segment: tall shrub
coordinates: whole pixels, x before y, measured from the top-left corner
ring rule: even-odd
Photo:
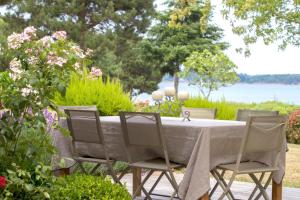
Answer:
[[[37,38],[35,27],[26,27],[22,33],[14,33],[7,38],[8,44],[8,49],[4,52],[11,58],[10,67],[8,71],[0,73],[0,98],[2,106],[4,110],[0,116],[0,173],[4,172],[10,167],[12,162],[23,168],[33,170],[44,155],[53,152],[53,150],[49,136],[47,122],[54,122],[49,117],[46,109],[55,106],[51,100],[56,90],[62,91],[68,83],[70,72],[79,70],[79,68],[75,68],[86,63],[86,53],[75,44],[68,41],[64,31],[59,31],[42,38]]]
[[[132,111],[134,108],[133,104],[130,99],[130,94],[124,92],[121,84],[119,80],[114,79],[112,80],[108,79],[104,81],[100,78],[93,78],[85,71],[83,75],[73,74],[69,85],[66,89],[65,95],[61,95],[60,93],[56,93],[54,100],[58,105],[66,105],[70,106],[81,105],[96,105],[101,115],[105,116],[112,115],[117,115],[120,110],[127,111]]]

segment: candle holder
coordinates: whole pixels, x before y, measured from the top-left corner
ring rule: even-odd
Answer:
[[[157,105],[157,110],[158,112],[162,112],[164,111],[161,105],[164,103],[167,105],[167,110],[166,112],[171,115],[176,115],[176,113],[180,112],[181,114],[182,110],[183,102],[189,98],[189,93],[185,91],[180,91],[178,94],[179,105],[177,109],[177,107],[173,108],[174,102],[177,102],[175,98],[175,88],[171,87],[167,87],[166,89],[165,87],[164,93],[160,91],[156,91],[152,93],[152,97],[155,102],[156,107]]]

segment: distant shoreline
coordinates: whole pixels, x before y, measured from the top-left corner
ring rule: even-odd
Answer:
[[[238,74],[240,81],[236,83],[245,84],[274,84],[293,85],[300,85],[300,74],[270,74],[258,75]],[[165,75],[162,81],[172,81],[173,79],[173,77],[168,75]],[[190,76],[192,77],[188,78],[185,80],[183,81],[188,81],[188,79],[192,79],[194,77]]]

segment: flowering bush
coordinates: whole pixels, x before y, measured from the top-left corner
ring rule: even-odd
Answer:
[[[297,111],[292,112],[289,117],[287,131],[287,141],[291,143],[300,144],[300,110],[295,110]]]
[[[77,72],[89,62],[86,58],[91,52],[91,50],[84,51],[76,44],[67,40],[66,32],[62,31],[55,32],[51,35],[38,38],[34,27],[26,27],[22,33],[14,33],[7,38],[8,46],[7,52],[11,60],[8,71],[0,73],[0,97],[3,109],[0,124],[0,171],[5,171],[14,161],[17,165],[33,170],[39,161],[44,161],[47,154],[54,152],[48,132],[52,128],[55,117],[46,109],[50,108],[55,109],[55,105],[52,101],[55,92],[59,91],[63,93],[69,81],[69,77],[72,72]]]
[[[7,171],[7,178],[4,179],[4,184],[6,186],[2,188],[4,190],[0,190],[0,199],[8,200],[15,199],[29,200],[36,199],[42,200],[43,199],[50,199],[50,196],[48,192],[50,190],[50,186],[53,184],[55,179],[51,177],[51,172],[50,167],[45,166],[40,164],[38,164],[32,172],[25,170],[21,169],[20,167],[13,163]],[[0,188],[1,188],[1,176],[0,178]]]
[[[0,187],[1,189],[5,189],[6,185],[6,177],[4,176],[0,176]]]

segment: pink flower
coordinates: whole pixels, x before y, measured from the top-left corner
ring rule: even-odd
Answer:
[[[22,35],[23,34],[18,34],[14,32],[14,33],[7,37],[9,38],[7,38],[8,44],[8,48],[11,49],[16,49],[20,48],[23,43],[24,43],[24,39]]]
[[[66,32],[64,31],[58,31],[54,33],[53,32],[52,37],[53,37],[58,40],[65,40],[66,38]]]
[[[91,71],[90,73],[91,77],[96,78],[100,77],[101,75],[102,77],[102,73],[101,69],[94,67],[93,68],[92,66]]]
[[[28,26],[30,27],[26,27],[24,30],[23,34],[30,39],[33,37],[36,37],[36,28],[32,26]]]
[[[38,41],[41,42],[44,47],[50,47],[50,44],[53,43],[53,39],[49,36],[45,36]]]
[[[58,56],[53,53],[49,53],[49,55],[47,57],[47,64],[52,65],[57,65],[61,67],[67,62],[67,59],[63,58]]]

